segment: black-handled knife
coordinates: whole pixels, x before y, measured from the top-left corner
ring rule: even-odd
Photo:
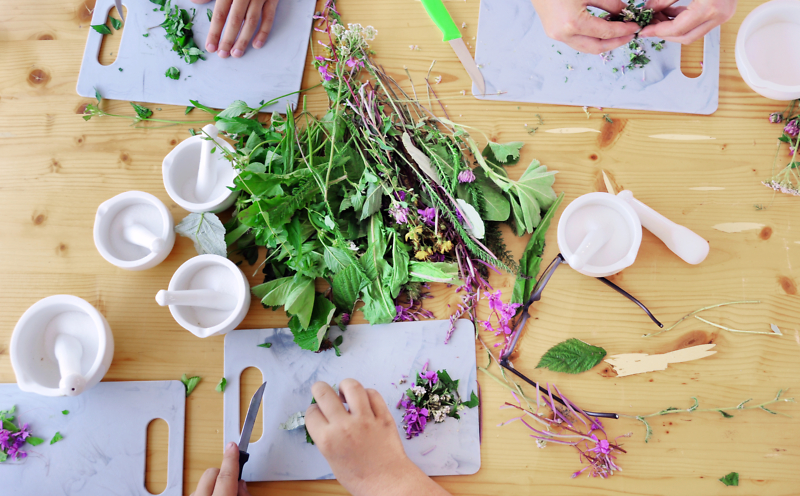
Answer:
[[[258,389],[253,396],[250,402],[247,415],[244,424],[241,434],[239,444],[239,472],[238,479],[241,480],[243,468],[245,464],[249,459],[250,455],[247,451],[254,424],[261,404],[266,382],[264,382]]]

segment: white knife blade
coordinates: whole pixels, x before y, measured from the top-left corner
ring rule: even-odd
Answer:
[[[481,95],[485,95],[485,82],[481,72],[471,55],[462,37],[448,41],[473,82],[476,84]]]

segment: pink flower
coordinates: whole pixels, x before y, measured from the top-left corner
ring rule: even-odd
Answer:
[[[401,207],[396,204],[389,209],[389,214],[393,216],[397,224],[404,224],[408,222],[408,207]]]
[[[351,68],[359,69],[363,67],[364,67],[364,63],[361,61],[352,57],[346,61],[346,65]]]
[[[476,177],[474,173],[471,169],[466,169],[458,174],[458,179],[460,183],[471,183],[475,181]]]
[[[784,128],[784,133],[793,138],[796,138],[800,132],[800,126],[798,126],[798,117],[789,121]]]
[[[431,371],[423,372],[420,373],[420,378],[425,379],[429,381],[431,385],[436,384],[438,381],[438,376],[436,372],[432,370]]]
[[[427,225],[432,226],[434,225],[436,217],[436,209],[433,207],[429,207],[424,209],[418,209],[418,213],[422,218]]]
[[[781,123],[783,119],[783,114],[779,112],[775,112],[770,114],[768,119],[770,123],[775,123],[773,124]]]
[[[334,76],[331,72],[328,71],[328,66],[327,64],[319,67],[318,69],[323,79],[327,82],[332,80]]]

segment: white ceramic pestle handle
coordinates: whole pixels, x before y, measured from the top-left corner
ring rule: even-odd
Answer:
[[[638,200],[634,198],[630,191],[624,190],[617,195],[631,205],[639,217],[643,226],[664,242],[667,247],[687,263],[695,265],[704,261],[709,252],[709,243],[704,239],[689,229],[673,222]]]
[[[206,138],[202,142],[200,156],[200,160],[195,191],[197,202],[203,203],[211,200],[210,196],[216,184],[216,172],[214,168],[214,162],[211,151],[216,145],[214,141],[208,137],[216,139],[218,135],[218,130],[213,124],[209,124],[203,127],[204,134],[202,136]]]
[[[220,310],[232,310],[236,308],[238,301],[234,295],[208,289],[197,289],[195,290],[181,290],[175,291],[161,290],[157,293],[156,298],[157,303],[161,306],[165,306],[172,305],[202,307]]]
[[[75,396],[82,393],[85,387],[86,382],[83,376],[82,377],[80,364],[83,353],[83,348],[79,340],[73,336],[61,333],[56,337],[54,347],[54,353],[58,362],[61,378],[59,383],[59,387],[64,395],[69,396]]]
[[[129,242],[148,249],[155,253],[159,252],[165,248],[166,242],[161,238],[157,236],[145,227],[137,223],[135,223],[128,226],[123,229],[123,238]]]
[[[567,261],[570,266],[576,270],[582,269],[591,257],[610,240],[613,231],[607,226],[602,226],[598,225],[590,230],[586,235],[578,248]]]

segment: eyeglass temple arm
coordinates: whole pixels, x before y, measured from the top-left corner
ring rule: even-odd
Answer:
[[[659,328],[664,328],[663,324],[651,313],[647,307],[634,297],[611,281],[604,277],[596,278],[616,291],[621,294],[641,308],[655,324],[659,326]]]
[[[538,388],[539,391],[548,395],[552,394],[546,389],[527,378],[525,375],[515,370],[508,360],[508,358],[502,358],[499,362],[502,367],[511,372],[530,385]],[[615,413],[592,412],[583,410],[585,414],[592,417],[603,418],[619,419],[619,414]],[[552,396],[554,400],[565,406],[567,406],[563,399],[554,394]]]

